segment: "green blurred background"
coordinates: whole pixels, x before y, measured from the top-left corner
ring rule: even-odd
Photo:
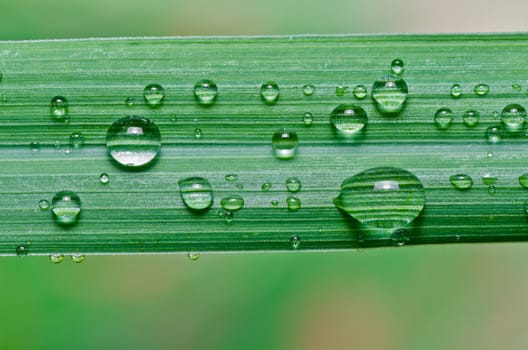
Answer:
[[[45,258],[0,258],[0,311],[0,349],[54,349],[68,347],[74,349],[213,349],[218,350],[255,349],[525,349],[528,344],[528,333],[523,329],[528,317],[528,246],[524,244],[483,244],[396,248],[360,252],[272,254],[207,254],[192,263],[183,255],[90,257],[81,265],[67,261],[54,266]],[[526,30],[528,2],[460,1],[339,1],[321,2],[268,0],[264,1],[184,1],[154,0],[139,2],[120,0],[2,0],[0,8],[0,39],[30,39],[84,37],[177,35],[418,32],[519,31]]]

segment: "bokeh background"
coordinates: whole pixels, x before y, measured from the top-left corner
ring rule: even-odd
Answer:
[[[81,265],[67,261],[55,266],[44,257],[0,259],[0,350],[15,349],[180,349],[248,350],[269,349],[395,349],[527,349],[528,332],[524,329],[528,319],[528,244],[479,244],[394,248],[357,252],[270,254],[206,254],[195,262],[182,255],[89,257]],[[124,36],[187,35],[232,35],[329,33],[525,31],[528,23],[528,1],[471,1],[445,0],[440,2],[412,0],[397,1],[347,0],[310,2],[305,0],[213,1],[152,0],[148,1],[114,0],[3,0],[0,4],[0,40]]]

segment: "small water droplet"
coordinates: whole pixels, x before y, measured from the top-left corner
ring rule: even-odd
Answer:
[[[290,159],[294,157],[296,153],[298,144],[298,137],[296,132],[289,129],[284,128],[275,132],[272,137],[272,146],[273,152],[276,157],[280,159]]]
[[[64,259],[64,255],[62,254],[52,254],[50,255],[49,256],[50,262],[54,264],[58,264],[62,262]]]
[[[335,92],[336,96],[340,97],[344,96],[347,91],[348,87],[345,85],[341,84],[337,86]]]
[[[236,188],[242,190],[244,189],[244,185],[240,183],[239,183],[235,185]]]
[[[294,177],[291,177],[286,180],[286,187],[288,191],[294,193],[300,191],[302,185],[300,180],[298,178]]]
[[[267,104],[275,104],[277,101],[279,97],[280,93],[279,86],[274,82],[268,82],[261,85],[260,94],[263,101]]]
[[[35,141],[34,141],[30,143],[30,148],[32,152],[36,152],[40,151],[40,143]]]
[[[101,184],[105,185],[109,183],[110,179],[108,174],[104,173],[102,173],[101,175],[100,173],[99,179],[101,183]]]
[[[391,240],[395,246],[403,246],[409,242],[410,240],[409,234],[407,230],[403,229],[400,228],[393,231],[391,235]]]
[[[50,113],[52,117],[53,118],[58,121],[64,122],[69,119],[68,112],[68,103],[65,97],[61,96],[56,96],[51,99],[50,108]]]
[[[289,196],[286,200],[288,211],[295,211],[299,210],[301,206],[301,202],[299,198],[291,196]]]
[[[135,99],[132,97],[127,97],[125,101],[125,104],[129,107],[133,107],[135,104]]]
[[[497,177],[493,176],[489,174],[484,174],[481,180],[482,180],[483,184],[489,186],[495,185],[496,184],[498,180]]]
[[[479,96],[484,96],[488,94],[489,90],[489,86],[487,84],[479,83],[481,84],[477,84],[474,88],[474,92]]]
[[[268,192],[272,188],[272,184],[268,182],[267,182],[263,184],[262,183],[261,190],[264,192]]]
[[[70,154],[72,151],[72,147],[68,145],[68,146],[65,147],[64,152],[66,154]]]
[[[234,218],[234,213],[232,211],[226,210],[224,212],[224,220],[227,224],[231,224]]]
[[[81,254],[74,254],[70,256],[72,263],[81,263],[85,260],[85,256]]]
[[[516,83],[512,84],[513,91],[514,90],[518,92],[521,92],[522,88],[520,84]]]
[[[495,119],[497,119],[499,116],[500,115],[499,112],[495,111],[493,112],[492,113],[492,117]]]
[[[368,118],[366,113],[364,109],[358,105],[350,104],[340,104],[331,112],[330,116],[330,120],[332,124],[335,128],[341,134],[345,136],[352,136],[357,134],[364,129],[368,122]]]
[[[60,150],[61,146],[61,143],[59,141],[55,141],[54,146],[54,147],[56,150]]]
[[[159,130],[157,126],[147,118],[136,116],[130,116],[120,119],[114,122],[107,131],[106,142],[107,151],[113,159],[121,165],[128,167],[138,167],[143,166],[153,161],[160,151],[161,145],[161,138]]]
[[[297,249],[299,248],[301,244],[301,240],[300,236],[296,235],[292,235],[294,236],[291,236],[290,241],[291,248],[296,250]]]
[[[244,199],[241,197],[237,195],[230,195],[230,196],[222,198],[221,201],[221,206],[224,210],[233,211],[237,211],[243,208],[244,204]]]
[[[200,128],[196,128],[194,131],[195,140],[196,139],[201,139],[203,135],[202,130]]]
[[[278,206],[279,202],[278,200],[272,200],[271,203],[271,205],[275,207]]]
[[[502,109],[501,115],[501,119],[503,126],[504,124],[505,129],[511,132],[518,132],[523,131],[526,121],[526,111],[524,107],[518,104],[509,104]]]
[[[528,173],[526,173],[518,177],[519,184],[524,188],[527,188],[528,190]]]
[[[161,105],[163,100],[165,96],[165,89],[160,85],[156,83],[155,83],[147,85],[144,89],[143,94],[145,101],[149,106],[153,107],[157,107]]]
[[[2,93],[1,96],[1,100],[4,104],[5,103],[8,101],[8,97],[6,93]]]
[[[200,253],[197,253],[191,252],[187,254],[188,259],[191,261],[197,261],[200,257]]]
[[[29,251],[29,247],[27,245],[21,244],[15,248],[15,252],[17,256],[25,256],[27,255]]]
[[[303,116],[303,122],[305,126],[311,126],[313,122],[313,114],[309,112],[305,112]]]
[[[453,113],[452,110],[446,107],[442,107],[435,112],[434,117],[434,122],[437,127],[438,128],[444,130],[449,128],[452,122]]]
[[[496,190],[495,186],[489,186],[488,188],[488,192],[491,196],[492,195],[496,193]]]
[[[216,99],[218,91],[217,85],[212,80],[204,79],[197,82],[194,86],[193,92],[197,102],[201,105],[210,105],[214,103]]]
[[[50,203],[49,201],[45,199],[40,199],[38,203],[38,206],[40,210],[45,211],[49,209],[50,207]]]
[[[229,182],[234,182],[238,180],[238,175],[236,174],[229,174],[225,175],[225,180]]]
[[[458,174],[450,176],[450,181],[452,185],[456,188],[460,190],[466,190],[472,187],[473,183],[473,182],[472,178],[468,175],[464,174]]]
[[[457,98],[461,96],[462,94],[462,88],[460,84],[454,84],[451,86],[450,93],[453,98]]]
[[[311,84],[307,84],[303,86],[303,94],[306,96],[312,96],[315,91],[315,86]]]
[[[394,59],[391,63],[391,70],[393,74],[397,75],[401,75],[404,71],[404,62],[400,59]]]
[[[335,206],[344,211],[362,224],[378,228],[400,228],[410,223],[421,213],[425,203],[424,189],[420,180],[412,173],[402,169],[391,167],[378,167],[361,172],[343,181],[340,195],[334,199]]]
[[[501,141],[502,139],[503,134],[503,130],[501,126],[489,126],[486,130],[485,134],[487,139],[489,143],[497,143]]]
[[[353,90],[353,94],[355,98],[362,100],[362,99],[366,98],[367,94],[367,88],[363,85],[356,85]]]
[[[480,113],[478,111],[474,110],[469,110],[463,113],[463,121],[466,127],[473,127],[477,125],[479,121],[480,117]]]
[[[191,177],[179,181],[180,192],[184,203],[189,209],[201,211],[207,209],[212,205],[213,201],[213,192],[212,188],[210,184],[206,179],[199,177]]]
[[[171,122],[177,122],[177,115],[175,114],[171,114],[170,117]]]
[[[81,211],[81,201],[79,196],[75,193],[71,191],[60,191],[53,196],[51,203],[51,208],[56,220],[59,224],[66,225],[71,225],[77,222],[79,215]]]
[[[375,81],[372,88],[372,97],[376,103],[376,106],[381,113],[391,114],[400,112],[403,108],[408,95],[408,88],[406,82],[400,77],[393,75],[387,75]]]
[[[84,142],[84,136],[79,132],[73,132],[70,136],[70,145],[75,148],[77,148],[81,147]]]

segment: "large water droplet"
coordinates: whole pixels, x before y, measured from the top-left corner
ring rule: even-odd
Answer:
[[[479,96],[485,96],[489,91],[489,87],[487,84],[479,83],[474,88],[474,92]]]
[[[497,143],[501,141],[503,136],[503,130],[501,126],[489,126],[486,130],[485,134],[487,139],[489,143]]]
[[[346,136],[350,136],[354,135],[358,133],[365,128],[368,122],[368,118],[366,113],[364,109],[358,105],[350,104],[341,104],[336,107],[330,114],[330,120],[332,124],[342,135]]]
[[[468,175],[464,174],[458,174],[450,176],[450,181],[452,185],[456,188],[460,190],[466,190],[472,187],[473,183],[473,182],[472,178]]]
[[[197,82],[194,86],[193,92],[197,102],[202,105],[209,105],[213,104],[217,96],[218,89],[216,83],[208,79],[204,79]]]
[[[403,108],[408,95],[408,88],[406,82],[400,77],[392,75],[388,75],[375,81],[372,88],[372,97],[376,103],[376,106],[381,113],[391,114],[400,112]]]
[[[457,98],[461,96],[462,94],[462,89],[460,84],[454,84],[451,86],[450,93],[453,98]]]
[[[393,74],[397,75],[401,75],[404,71],[404,62],[400,59],[394,59],[391,63],[391,70]]]
[[[306,96],[312,96],[315,91],[315,86],[311,84],[307,84],[303,86],[303,94]]]
[[[296,153],[298,144],[298,137],[296,132],[289,129],[283,128],[273,134],[272,139],[272,148],[275,156],[280,159],[290,159],[294,157]]]
[[[60,191],[53,196],[51,203],[51,208],[54,215],[58,223],[64,225],[71,225],[77,222],[81,209],[81,201],[79,196],[75,193],[71,191]]]
[[[356,85],[353,90],[353,94],[355,98],[360,99],[360,100],[365,98],[367,95],[367,88],[363,85]]]
[[[444,130],[449,128],[452,122],[452,119],[453,113],[450,109],[446,107],[442,107],[435,112],[434,117],[434,121],[436,126],[440,129]]]
[[[291,196],[289,196],[286,200],[287,207],[289,211],[295,211],[299,210],[301,206],[301,202],[299,198]]]
[[[164,88],[160,85],[155,83],[147,85],[144,89],[143,94],[143,95],[146,102],[149,106],[154,107],[160,106],[165,96],[165,92]]]
[[[468,127],[473,127],[477,125],[479,121],[480,117],[480,113],[478,111],[474,110],[469,110],[463,113],[463,120],[464,124]]]
[[[300,191],[302,185],[300,180],[298,178],[294,177],[291,177],[286,180],[286,187],[288,191],[294,193]]]
[[[62,96],[56,96],[51,99],[50,108],[50,113],[51,115],[55,120],[64,122],[69,119],[68,110],[68,103],[66,98]]]
[[[230,195],[230,196],[222,198],[221,201],[221,207],[226,210],[232,211],[236,211],[242,209],[244,205],[244,199],[241,197],[237,195]]]
[[[190,209],[199,211],[207,209],[212,205],[213,201],[213,192],[212,187],[209,182],[205,179],[200,177],[191,177],[179,181],[180,192],[184,203]]]
[[[106,142],[107,150],[113,159],[123,166],[132,167],[138,167],[143,166],[151,162],[156,157],[160,150],[161,146],[161,138],[159,130],[157,126],[147,118],[136,116],[129,116],[115,121],[107,131]]]
[[[268,82],[261,85],[260,94],[263,101],[267,104],[275,104],[277,101],[279,97],[280,93],[279,86],[274,82]]]
[[[502,109],[501,115],[501,119],[503,126],[504,124],[505,129],[511,132],[518,132],[523,131],[526,121],[526,111],[524,107],[518,104],[509,104]]]
[[[408,224],[418,216],[424,207],[425,201],[424,189],[422,183],[414,174],[402,169],[391,167],[380,167],[367,170],[348,178],[342,183],[340,195],[334,199],[335,206],[344,211],[362,224],[377,228],[399,228]]]

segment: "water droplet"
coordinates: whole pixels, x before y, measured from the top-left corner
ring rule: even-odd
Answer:
[[[403,246],[409,242],[410,240],[409,234],[407,230],[403,229],[400,228],[393,231],[391,235],[391,240],[395,246]]]
[[[341,85],[343,84],[336,86],[336,88],[335,92],[336,96],[340,97],[344,96],[348,88],[346,85]]]
[[[402,169],[391,167],[378,167],[361,172],[343,181],[340,195],[334,199],[335,206],[344,211],[362,224],[378,228],[399,228],[410,223],[421,213],[425,203],[424,189],[421,182],[414,174]]]
[[[474,110],[469,110],[463,113],[463,121],[467,128],[468,127],[473,127],[477,125],[479,121],[480,117],[480,113],[478,111]]]
[[[263,184],[262,183],[261,190],[265,192],[271,191],[269,190],[272,188],[272,184],[268,182],[267,182]]]
[[[511,132],[518,132],[523,131],[526,121],[526,111],[524,107],[518,104],[509,104],[502,109],[501,115],[501,119],[503,126],[504,124],[505,129]]]
[[[15,252],[17,256],[25,256],[28,254],[29,250],[28,246],[23,244],[19,244],[15,249]]]
[[[108,174],[104,173],[100,174],[100,175],[99,179],[101,183],[101,184],[105,185],[109,183],[110,179]]]
[[[307,84],[303,86],[303,94],[306,96],[312,96],[315,91],[315,86],[311,84]]]
[[[69,119],[68,112],[68,103],[65,97],[61,96],[56,96],[51,99],[50,108],[50,113],[51,115],[55,120],[64,122],[65,120]]]
[[[60,150],[61,146],[61,143],[59,141],[55,141],[54,146],[54,147],[56,150]]]
[[[71,191],[60,191],[53,196],[51,203],[51,208],[54,215],[58,223],[64,225],[70,225],[76,223],[81,210],[81,201],[78,195]]]
[[[50,203],[49,201],[45,199],[40,199],[38,203],[38,206],[40,210],[45,211],[49,209],[50,207]]]
[[[226,210],[231,211],[237,211],[243,208],[244,204],[244,199],[241,197],[237,195],[230,195],[230,196],[222,198],[221,201],[221,207]]]
[[[289,129],[284,128],[275,132],[272,137],[272,148],[275,156],[280,159],[290,159],[294,157],[296,153],[298,144],[298,137],[296,132]]]
[[[491,186],[496,184],[498,180],[497,177],[493,176],[489,174],[484,174],[486,175],[483,175],[482,179],[481,179],[484,185]]]
[[[234,182],[238,180],[238,175],[236,174],[229,174],[225,175],[225,180],[229,182]]]
[[[472,178],[468,175],[464,174],[458,174],[450,176],[450,181],[452,185],[456,188],[460,190],[466,190],[472,187],[473,183],[473,182]]]
[[[203,135],[202,130],[200,128],[196,128],[194,131],[195,140],[196,139],[201,139]]]
[[[292,249],[297,249],[299,248],[301,244],[301,240],[300,236],[296,235],[292,235],[290,239],[290,244]]]
[[[69,154],[73,151],[72,150],[71,146],[66,146],[65,150],[64,148],[64,152],[65,154]]]
[[[495,186],[489,186],[488,188],[488,192],[491,196],[492,195],[496,193],[496,190]]]
[[[164,88],[160,85],[155,83],[147,85],[144,89],[143,94],[143,95],[146,102],[149,106],[154,107],[160,106],[165,96],[165,92]]]
[[[235,187],[241,190],[245,189],[244,188],[243,184],[239,183],[235,185]]]
[[[461,96],[462,94],[462,89],[460,84],[454,84],[451,86],[450,93],[453,98],[457,98]]]
[[[522,174],[524,175],[519,176],[518,180],[520,185],[524,188],[528,188],[528,173]]]
[[[485,96],[489,91],[489,87],[487,84],[479,83],[481,84],[477,84],[474,88],[474,92],[479,96]]]
[[[207,209],[212,205],[213,201],[213,192],[212,188],[210,184],[206,179],[199,177],[191,177],[179,181],[180,192],[185,205],[190,209],[199,211]]]
[[[496,119],[499,117],[499,112],[495,111],[493,113],[492,111],[492,116],[495,120]]]
[[[452,119],[453,113],[450,109],[446,107],[442,107],[435,112],[434,117],[434,121],[437,128],[444,130],[449,128],[452,122]]]
[[[260,94],[263,101],[267,104],[275,104],[277,101],[279,97],[280,93],[279,87],[276,83],[272,82],[268,82],[261,85]]]
[[[229,224],[233,222],[234,216],[233,212],[229,211],[230,210],[225,210],[224,213],[224,219],[227,224]]]
[[[309,112],[305,112],[303,116],[303,121],[305,126],[311,126],[313,122],[313,114]]]
[[[286,200],[287,207],[289,211],[295,211],[299,210],[301,206],[301,202],[299,198],[291,196],[289,196]]]
[[[200,257],[200,253],[197,253],[191,252],[187,254],[188,259],[191,261],[195,261],[199,259]]]
[[[214,103],[217,96],[218,89],[216,83],[208,79],[204,79],[197,82],[194,86],[193,92],[197,102],[202,105],[210,105]]]
[[[125,104],[129,107],[133,107],[135,104],[135,99],[132,97],[127,97],[125,101]]]
[[[177,115],[175,114],[171,114],[170,117],[171,122],[176,122],[177,120]]]
[[[361,100],[362,99],[364,99],[367,95],[367,88],[363,85],[358,85],[354,87],[353,92],[354,97]]]
[[[286,180],[286,187],[288,191],[294,193],[300,191],[302,185],[300,180],[298,178],[294,177],[291,177]]]
[[[271,203],[271,205],[275,207],[278,206],[279,202],[278,200],[272,200]]]
[[[123,166],[132,167],[138,167],[143,166],[151,162],[156,157],[160,150],[161,146],[161,138],[159,130],[157,126],[147,118],[136,116],[129,116],[121,119],[114,122],[107,131],[106,142],[107,150],[113,159]]]
[[[53,254],[49,255],[50,262],[54,263],[52,264],[57,264],[61,263],[64,259],[64,255],[60,254]]]
[[[404,71],[404,62],[400,59],[394,59],[391,63],[391,70],[393,74],[397,75],[401,75]]]
[[[512,84],[513,91],[514,90],[518,92],[520,92],[522,89],[521,85],[517,83],[516,83]]]
[[[85,256],[81,254],[74,254],[70,256],[72,263],[81,263],[85,260]]]
[[[503,130],[501,126],[489,126],[486,130],[486,137],[489,143],[497,143],[501,141],[502,139],[503,134]]]
[[[366,113],[364,109],[358,105],[350,104],[340,104],[331,112],[330,116],[330,120],[333,126],[343,135],[347,136],[351,136],[357,134],[364,129],[368,122],[368,118]]]
[[[1,101],[4,103],[6,103],[8,101],[8,97],[6,93],[2,93],[1,97]]]
[[[372,97],[376,103],[376,106],[381,113],[391,114],[400,112],[403,108],[408,95],[408,88],[406,82],[400,77],[392,75],[387,75],[375,81],[372,88]]]
[[[30,148],[32,152],[36,152],[40,151],[40,143],[35,141],[34,141],[30,143]]]
[[[84,139],[83,135],[79,132],[73,132],[70,136],[70,145],[74,147],[74,148],[78,148],[81,147],[84,142]]]

